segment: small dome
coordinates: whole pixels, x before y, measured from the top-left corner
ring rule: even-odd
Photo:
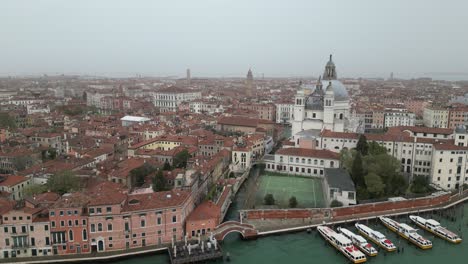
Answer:
[[[460,134],[465,134],[467,133],[467,129],[465,125],[458,125],[455,129],[455,133]]]

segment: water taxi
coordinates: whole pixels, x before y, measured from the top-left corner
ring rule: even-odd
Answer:
[[[391,252],[396,250],[396,246],[388,239],[381,233],[372,229],[367,226],[362,224],[356,223],[355,226],[359,233],[373,242],[388,252]]]
[[[337,230],[353,242],[353,244],[357,247],[364,253],[369,256],[377,256],[377,251],[371,244],[366,241],[366,239],[361,236],[356,234],[345,228],[340,228],[340,226]]]
[[[405,223],[399,223],[389,218],[385,217],[379,217],[379,218],[386,227],[400,235],[402,237],[408,240],[417,246],[422,249],[428,249],[432,248],[432,241],[428,240],[416,232],[418,231]]]
[[[415,224],[424,229],[443,239],[455,244],[461,243],[462,239],[456,234],[441,226],[440,223],[432,219],[426,219],[418,216],[410,215],[409,217]]]
[[[318,226],[317,229],[323,238],[326,240],[344,255],[348,259],[354,263],[362,263],[367,261],[366,257],[357,247],[353,245],[352,241],[347,238],[342,234],[337,233],[329,227],[325,226]]]

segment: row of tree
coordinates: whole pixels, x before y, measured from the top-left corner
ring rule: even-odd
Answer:
[[[400,162],[392,156],[388,154],[386,148],[373,141],[369,143],[364,135],[361,135],[358,141],[356,149],[351,150],[345,149],[341,152],[341,160],[343,165],[349,172],[356,187],[357,195],[358,200],[372,199],[393,196],[398,196],[404,194],[407,190],[408,185],[406,180],[400,173]]]
[[[267,205],[275,205],[276,203],[276,201],[273,195],[274,194],[266,194],[264,198],[264,204]],[[289,199],[289,207],[292,208],[296,208],[298,205],[297,197],[293,196]]]

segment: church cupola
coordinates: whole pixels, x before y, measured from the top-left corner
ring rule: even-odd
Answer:
[[[336,80],[337,78],[336,67],[332,60],[332,56],[330,53],[330,58],[326,65],[325,70],[323,75],[323,79],[326,80]]]
[[[321,80],[321,76],[319,76],[316,86],[316,90],[318,91],[323,89],[323,85]]]

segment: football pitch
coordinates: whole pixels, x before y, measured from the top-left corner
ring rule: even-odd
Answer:
[[[261,207],[264,203],[264,198],[266,194],[272,194],[276,202],[276,205],[282,208],[286,208],[289,207],[289,199],[293,196],[297,198],[299,208],[313,208],[324,207],[324,200],[321,179],[300,177],[300,176],[272,174],[267,172],[259,177],[256,196],[256,205]]]

